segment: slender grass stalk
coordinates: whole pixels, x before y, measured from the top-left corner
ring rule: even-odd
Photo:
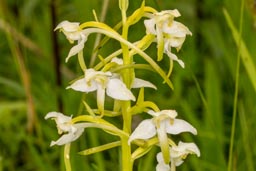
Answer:
[[[56,85],[57,89],[61,88],[62,80],[60,68],[61,61],[60,60],[60,56],[59,45],[57,41],[57,33],[53,31],[51,32],[52,42],[52,47],[53,55],[54,65],[56,80]],[[51,15],[51,19],[52,31],[55,28],[56,24],[57,17],[56,14],[56,1],[51,1],[50,5]],[[59,111],[62,112],[63,110],[63,103],[61,98],[60,91],[58,89],[57,93],[57,103]]]
[[[238,108],[239,106],[239,119],[241,127],[242,133],[242,141],[244,145],[243,146],[245,151],[246,161],[247,171],[254,171],[254,166],[253,155],[253,151],[251,150],[251,146],[250,141],[251,139],[249,131],[250,127],[249,128],[250,124],[248,124],[245,111],[244,109],[244,105],[240,101]]]
[[[14,42],[12,37],[9,35],[7,35],[10,48],[17,65],[20,76],[25,90],[27,105],[27,129],[29,133],[32,133],[35,128],[36,124],[36,115],[34,103],[32,95],[31,88],[30,74],[27,68],[26,67],[24,60],[24,58],[17,43]]]
[[[4,157],[0,156],[0,171],[3,171],[3,158]]]
[[[106,15],[108,7],[109,1],[110,0],[104,0],[102,6],[101,14],[100,18],[100,22],[104,22],[105,20]],[[101,34],[97,34],[95,40],[93,48],[93,50],[96,49],[99,44],[101,38]],[[96,52],[92,54],[90,62],[90,65],[88,66],[93,67],[94,64],[96,59],[97,53],[98,55],[97,50]]]
[[[14,39],[17,41],[23,46],[30,50],[35,54],[38,56],[44,56],[44,54],[42,50],[35,42],[30,39],[13,27],[11,25],[1,18],[0,19],[0,29],[9,34],[16,38]]]
[[[208,109],[208,106],[207,101],[201,87],[200,86],[200,85],[196,77],[192,71],[191,72],[192,78],[194,81],[196,85],[197,90],[199,94],[205,108]]]
[[[18,32],[13,33],[9,30],[14,30],[16,29],[12,29],[12,27],[5,22],[1,23],[5,25],[3,25],[5,31],[10,49],[18,68],[18,71],[22,81],[25,91],[27,106],[27,130],[30,134],[31,133],[33,132],[36,126],[37,116],[36,117],[35,107],[32,95],[31,88],[30,74],[25,64],[24,57],[19,46],[20,46],[20,44],[16,39],[15,35],[21,35],[16,33]],[[0,16],[3,16],[7,18],[7,17],[9,13],[10,12],[6,11],[5,5],[6,4],[1,1],[0,2],[1,3],[0,10]],[[27,39],[26,39],[21,36],[22,40],[29,40]]]
[[[235,27],[233,22],[232,22],[231,18],[227,12],[228,11],[224,10],[224,13],[227,23],[231,30],[233,35],[234,40],[238,48],[239,46],[240,48],[240,53],[243,64],[247,72],[249,78],[251,82],[255,92],[256,92],[256,79],[255,74],[256,76],[256,67],[255,67],[252,55],[250,54],[246,46],[244,41],[241,38],[240,34]]]
[[[233,167],[232,168],[233,160],[233,151],[235,132],[236,125],[237,111],[237,106],[239,87],[239,79],[240,73],[239,75],[240,67],[241,50],[241,46],[242,38],[241,38],[243,26],[243,22],[244,4],[244,0],[241,0],[240,16],[239,25],[239,39],[238,46],[237,61],[236,70],[235,87],[234,97],[233,108],[233,112],[232,123],[230,140],[229,153],[228,167],[228,171],[231,171]]]

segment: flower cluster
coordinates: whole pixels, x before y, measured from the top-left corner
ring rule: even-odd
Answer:
[[[191,125],[187,122],[181,119],[176,119],[177,113],[175,110],[164,110],[157,112],[150,110],[147,113],[153,116],[153,118],[144,120],[141,122],[131,135],[128,142],[129,143],[137,139],[141,140],[147,140],[157,135],[160,147],[162,152],[158,153],[157,158],[158,163],[157,167],[157,171],[169,171],[169,163],[171,162],[172,165],[178,166],[182,164],[183,160],[187,154],[195,154],[200,157],[200,152],[197,146],[193,143],[187,143],[179,142],[178,146],[174,145],[170,147],[168,138],[167,133],[174,135],[179,134],[185,132],[189,132],[195,135],[197,134],[197,130]]]
[[[56,141],[52,141],[50,145],[50,146],[57,145],[63,145],[71,142],[74,141],[80,137],[84,130],[83,124],[72,124],[71,119],[72,121],[72,117],[70,117],[66,116],[61,113],[55,112],[49,112],[45,117],[45,119],[47,119],[51,118],[55,120],[58,130],[58,132],[59,134],[68,133],[63,135]]]
[[[150,68],[160,75],[168,85],[172,88],[172,84],[164,70],[156,63],[161,60],[165,54],[172,61],[177,61],[180,66],[184,68],[184,62],[175,55],[172,49],[175,48],[178,53],[183,44],[187,35],[192,35],[188,28],[181,23],[173,20],[181,15],[177,9],[158,12],[153,8],[145,6],[144,1],[139,9],[134,12],[131,16],[127,17],[125,13],[128,7],[128,0],[120,0],[120,8],[122,12],[122,21],[123,33],[121,34],[105,24],[97,21],[86,22],[82,24],[75,22],[63,21],[57,26],[55,30],[60,30],[72,44],[77,43],[71,48],[67,57],[66,62],[73,56],[78,55],[78,61],[83,72],[82,76],[75,80],[66,88],[85,93],[96,92],[97,109],[92,109],[84,100],[85,108],[88,113],[83,115],[79,115],[73,118],[69,117],[57,112],[51,112],[46,115],[45,119],[51,118],[55,120],[58,129],[58,133],[62,135],[57,141],[52,141],[50,146],[57,145],[64,145],[69,144],[79,138],[87,127],[99,128],[112,135],[120,136],[120,142],[113,144],[121,145],[123,149],[127,149],[122,151],[122,165],[125,170],[131,171],[133,162],[136,159],[147,153],[153,145],[159,146],[161,150],[156,157],[158,163],[156,167],[156,171],[175,171],[176,166],[181,165],[188,154],[195,154],[200,157],[200,152],[197,146],[193,142],[187,143],[180,141],[176,144],[170,135],[175,135],[186,132],[196,135],[198,131],[192,125],[184,120],[176,118],[178,113],[174,110],[160,110],[154,102],[144,100],[144,88],[151,88],[157,90],[156,86],[150,82],[136,77],[136,69],[146,69]],[[115,51],[108,56],[102,57],[100,62],[95,66],[91,68],[87,68],[83,55],[83,50],[88,37],[91,33],[99,33],[103,34],[107,37],[100,44],[104,46],[110,37],[121,43],[121,49]],[[147,17],[144,21],[146,34],[142,39],[135,42],[131,42],[127,39],[129,27],[139,21],[143,17]],[[143,120],[133,131],[131,127],[132,117],[143,112],[149,114],[152,118]],[[122,130],[105,120],[104,117],[110,116],[112,117],[119,115],[123,116],[123,128]],[[157,60],[149,56],[145,51],[153,42],[157,42]],[[113,109],[105,110],[105,96],[107,95],[113,99]],[[132,59],[135,54],[140,55],[148,64],[136,64]],[[112,148],[116,145],[110,144],[97,147],[98,151],[106,150],[107,147]],[[138,96],[133,92],[133,88],[140,89]],[[139,146],[132,152],[132,144]],[[98,118],[97,114],[101,115]]]
[[[166,53],[170,59],[176,61],[184,68],[184,62],[178,58],[175,54],[171,52],[171,48],[173,47],[177,49],[178,52],[182,46],[183,42],[185,41],[186,35],[192,35],[192,34],[186,26],[179,22],[175,21],[174,20],[175,17],[179,17],[180,15],[179,11],[177,9],[173,10],[169,10],[156,13],[150,15],[150,19],[144,21],[147,30],[147,34],[151,34],[156,35],[156,38],[158,50],[159,51],[158,55],[160,61],[162,57],[162,52]]]
[[[189,153],[190,154],[195,154],[199,157],[200,156],[200,152],[197,146],[193,143],[184,143],[180,141],[178,144],[178,146],[174,146],[169,148],[169,155],[171,156],[170,160],[171,164],[171,166],[165,162],[163,157],[162,152],[158,153],[157,155],[157,159],[158,163],[156,167],[156,171],[164,171],[175,170],[174,168],[177,166],[181,165],[184,161],[183,161]]]

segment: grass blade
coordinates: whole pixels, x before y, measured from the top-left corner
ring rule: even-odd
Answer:
[[[252,57],[247,48],[244,42],[240,36],[238,31],[235,27],[233,22],[230,16],[226,10],[225,8],[223,11],[228,25],[230,28],[232,32],[232,34],[236,44],[240,49],[241,58],[248,75],[251,82],[256,93],[256,69],[254,63],[252,59]]]

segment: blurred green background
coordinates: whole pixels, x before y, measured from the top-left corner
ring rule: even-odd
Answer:
[[[232,126],[232,120],[236,115],[232,159],[232,171],[253,171],[256,167],[255,161],[256,157],[256,94],[255,83],[256,25],[256,2],[251,0],[192,0],[146,0],[146,5],[151,6],[159,10],[164,10],[177,8],[182,15],[177,20],[184,23],[192,32],[193,36],[188,37],[178,55],[185,63],[185,70],[175,63],[172,79],[175,88],[172,92],[157,75],[147,71],[138,73],[141,78],[149,79],[157,86],[159,91],[146,90],[146,99],[152,99],[163,109],[177,109],[180,118],[185,119],[197,128],[198,136],[183,135],[179,137],[183,140],[196,142],[201,151],[201,157],[189,156],[184,164],[178,167],[177,170],[184,171],[200,170],[205,171],[222,171],[227,170],[230,156],[230,141]],[[94,19],[92,12],[93,8],[100,19],[104,3],[107,3],[105,22],[112,27],[121,20],[117,0],[96,0],[92,1],[86,0],[0,0],[0,160],[0,171],[43,171],[64,170],[62,153],[63,147],[56,146],[49,147],[50,141],[59,138],[54,121],[45,121],[44,116],[51,111],[61,111],[68,115],[75,115],[81,111],[81,94],[70,90],[65,90],[70,81],[81,74],[78,64],[73,58],[66,64],[65,59],[71,46],[63,35],[53,31],[56,25],[63,20],[76,21],[80,23]],[[81,170],[118,170],[119,160],[118,162],[119,148],[113,149],[96,155],[84,156],[79,156],[77,152],[87,148],[115,140],[102,131],[89,129],[78,141],[72,145],[72,165],[74,171]],[[135,162],[135,170],[142,171],[154,171],[156,162],[155,155],[159,148],[154,148],[152,152]],[[130,29],[130,40],[134,41],[140,38],[145,34],[143,23],[141,22]],[[242,36],[235,39],[223,13],[224,7],[230,15],[236,29]],[[85,46],[84,55],[88,64],[94,45],[95,35],[91,35]],[[105,49],[100,50],[100,54],[107,55],[113,50],[119,48],[119,44],[114,41],[110,41]],[[130,0],[128,15],[140,6],[141,0]],[[168,70],[167,59],[160,65]],[[237,56],[241,56],[239,68],[237,73]],[[87,97],[92,104],[95,100],[94,95]],[[236,48],[243,44],[247,50]],[[236,95],[236,79],[238,87]]]

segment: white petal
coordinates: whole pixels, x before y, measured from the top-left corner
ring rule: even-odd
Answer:
[[[185,39],[185,37],[174,37],[167,39],[166,43],[167,42],[165,45],[168,47],[165,47],[165,51],[166,50],[168,49],[170,51],[169,49],[171,49],[171,47],[175,47],[177,50],[181,50],[179,49],[181,48],[183,43],[184,43]]]
[[[146,28],[147,32],[147,34],[152,34],[156,35],[156,33],[155,24],[156,24],[154,19],[152,18],[153,19],[144,20],[144,24]]]
[[[67,123],[71,122],[72,117],[71,116],[67,116],[61,113],[57,112],[49,112],[45,117],[45,119],[53,118],[55,121],[58,127],[61,127],[61,125]]]
[[[182,60],[178,59],[178,58],[175,54],[171,53],[171,50],[170,52],[168,48],[165,48],[165,52],[171,60],[177,61],[183,69],[185,66],[184,62]]]
[[[76,140],[76,139],[80,137],[84,130],[84,128],[80,128],[78,129],[74,132],[70,132],[67,134],[62,135],[57,141],[52,141],[50,146],[57,145],[63,145],[71,142]]]
[[[67,32],[74,32],[79,30],[79,24],[81,23],[75,22],[71,22],[64,20],[66,21],[63,21],[57,25],[57,26],[54,30],[54,31],[58,29],[62,29]]]
[[[96,90],[97,88],[97,84],[93,81],[89,84],[91,85],[88,85],[85,78],[81,78],[83,79],[80,79],[74,82],[74,83],[67,87],[67,89],[70,88],[77,91],[86,92],[91,92]]]
[[[162,163],[158,163],[156,167],[156,171],[170,171],[170,166],[168,164]]]
[[[66,134],[62,135],[57,141],[51,141],[51,142],[50,146],[57,145],[63,145],[68,143],[71,142],[70,134]]]
[[[164,161],[163,157],[162,152],[159,152],[156,157],[157,158],[157,162],[160,163],[164,163]]]
[[[86,36],[82,34],[81,35],[81,39],[78,43],[77,45],[73,46],[70,50],[68,55],[66,59],[66,62],[68,62],[69,58],[77,54],[81,51],[83,50],[84,46],[84,44],[87,40],[87,36]]]
[[[61,113],[57,112],[51,112],[47,113],[47,115],[45,117],[45,119],[54,118],[58,118],[63,120],[63,122],[65,122],[71,120],[71,117],[69,117]]]
[[[52,118],[55,120],[59,135],[60,134],[62,134],[64,132],[70,132],[71,128],[70,126],[71,124],[72,117],[66,116],[61,113],[55,112],[52,112],[48,113],[45,117],[45,119]]]
[[[146,87],[150,88],[157,89],[155,85],[154,85],[148,81],[143,80],[138,78],[135,78],[132,85],[132,88],[137,88]]]
[[[173,123],[171,125],[170,120],[166,120],[164,121],[166,125],[166,131],[170,134],[175,134],[173,135],[179,134],[185,132],[189,132],[195,135],[197,134],[197,131],[192,125],[185,121],[180,119],[174,119]]]
[[[167,24],[169,23],[165,23],[163,27],[163,32],[167,33],[168,34],[172,35],[172,37],[186,37],[187,33],[188,35],[192,35],[192,34],[186,26],[179,22],[173,21],[172,25],[171,26]]]
[[[105,89],[101,87],[103,86],[99,85],[97,91],[97,102],[98,108],[100,112],[100,113],[104,112],[104,108],[105,94]]]
[[[156,157],[157,159],[158,165],[157,163],[156,170],[157,171],[169,171],[170,169],[170,168],[169,164],[165,164],[163,157],[163,156],[162,152],[159,152]]]
[[[177,147],[173,147],[172,150],[173,151],[179,152],[180,155],[189,154],[196,154],[199,158],[200,156],[200,151],[195,143],[186,143],[179,141],[181,142],[179,142]],[[175,154],[174,155],[175,157]]]
[[[107,84],[107,92],[106,90],[107,95],[115,99],[120,100],[131,100],[135,101],[135,97],[134,96],[129,89],[127,89],[125,85],[121,80],[116,78],[112,78],[111,80],[110,78]]]
[[[91,80],[96,80],[98,78],[102,79],[104,77],[105,80],[106,82],[108,78],[106,78],[112,76],[112,74],[113,73],[109,72],[96,71],[92,68],[88,69],[85,71],[85,77],[87,82],[91,82]]]
[[[175,166],[179,166],[184,162],[181,158],[180,160],[176,160],[175,162]]]
[[[68,40],[70,40],[68,41],[72,44],[75,42],[73,41],[78,41],[82,40],[81,37],[81,32],[79,31],[75,32],[71,32],[73,33],[66,32],[63,32]]]
[[[174,110],[162,110],[158,112],[152,111],[154,110],[149,110],[147,113],[155,117],[161,116],[162,115],[166,115],[170,118],[172,119],[176,118],[177,114],[178,113]]]
[[[137,127],[130,136],[129,141],[128,139],[128,144],[131,144],[129,143],[136,139],[141,139],[145,140],[150,138],[156,135],[156,129],[154,123],[153,125],[152,119],[145,119],[147,120],[143,120]]]
[[[175,10],[165,10],[154,14],[157,16],[166,16],[167,14],[168,17],[172,17],[172,18],[181,16],[181,15],[177,9],[173,9]]]
[[[166,164],[168,164],[170,160],[169,146],[167,133],[166,130],[166,126],[163,120],[162,122],[161,120],[159,128],[157,128],[157,135],[159,140],[159,144],[161,149],[165,165]]]

